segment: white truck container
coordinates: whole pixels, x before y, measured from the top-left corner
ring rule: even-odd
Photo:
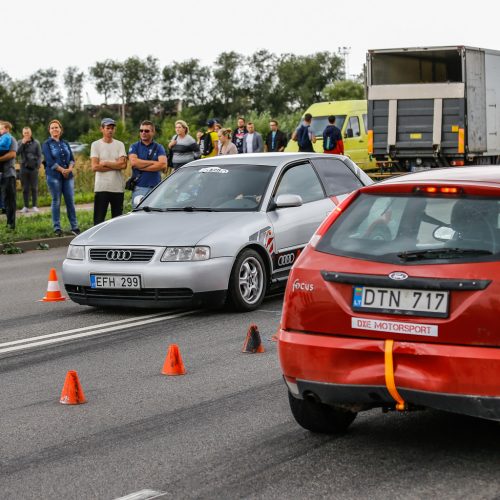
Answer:
[[[460,46],[368,50],[367,56],[368,139],[370,152],[377,162],[393,165],[402,170],[418,170],[423,168],[477,164],[494,164],[500,162],[500,51]]]

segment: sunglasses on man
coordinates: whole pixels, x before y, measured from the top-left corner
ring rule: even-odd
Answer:
[[[149,129],[139,129],[139,132],[142,133],[150,133],[153,131]]]

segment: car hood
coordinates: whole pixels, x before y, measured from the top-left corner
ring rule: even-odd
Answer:
[[[162,246],[191,246],[206,238],[213,232],[224,229],[229,235],[231,230],[238,228],[260,216],[255,212],[168,212],[164,213],[150,212],[138,212],[128,214],[105,222],[86,231],[73,240],[71,244],[109,246],[129,245]]]

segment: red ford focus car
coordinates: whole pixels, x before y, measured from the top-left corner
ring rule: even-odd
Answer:
[[[500,166],[433,170],[404,176],[362,188],[348,198],[325,220],[295,264],[288,280],[279,339],[279,355],[293,415],[301,426],[315,432],[336,432],[347,429],[359,411],[378,407],[403,411],[428,407],[500,421]]]

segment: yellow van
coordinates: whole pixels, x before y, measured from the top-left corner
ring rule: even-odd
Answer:
[[[323,141],[322,137],[323,131],[328,124],[328,115],[336,115],[336,125],[341,130],[344,144],[344,152],[358,165],[364,169],[371,169],[376,167],[375,160],[371,160],[368,151],[367,124],[367,100],[344,100],[346,101],[322,102],[313,104],[307,109],[305,113],[310,113],[313,117],[311,127],[317,138],[314,148],[316,152],[323,152]],[[290,140],[285,150],[287,152],[294,152],[298,151],[298,145],[296,141]]]

